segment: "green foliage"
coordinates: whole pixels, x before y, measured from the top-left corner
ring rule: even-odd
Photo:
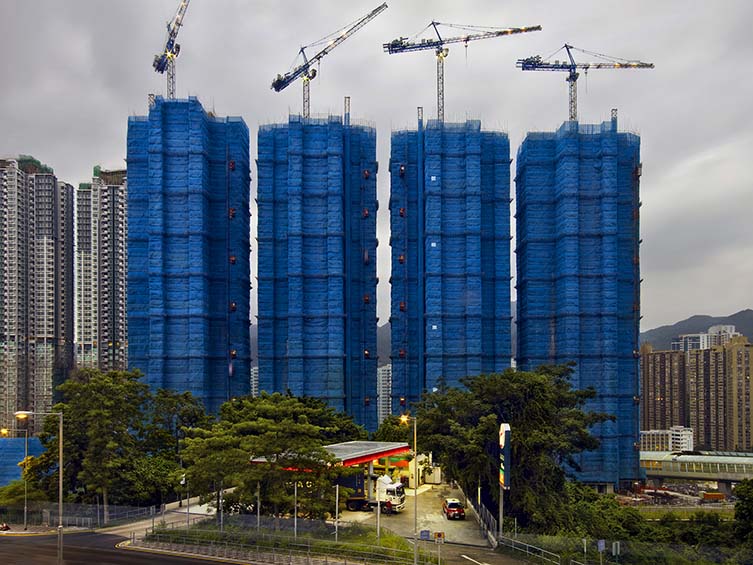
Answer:
[[[138,436],[141,431],[143,410],[148,394],[148,386],[140,381],[141,373],[114,371],[105,374],[95,370],[85,369],[78,372],[59,388],[66,404],[64,423],[77,428],[76,435],[85,438],[78,451],[70,453],[67,457],[80,462],[81,468],[77,476],[88,492],[101,493],[107,506],[109,493],[122,487],[122,477],[131,466],[138,453]]]
[[[127,472],[122,478],[130,485],[129,492],[130,504],[148,504],[156,502],[163,503],[171,493],[175,492],[179,486],[179,477],[182,473],[179,463],[173,458],[160,455],[142,455],[135,458]]]
[[[740,539],[749,545],[753,548],[753,479],[748,479],[739,483],[736,487],[734,492],[737,499],[735,506],[735,530]]]
[[[165,542],[174,541],[198,546],[229,543],[235,546],[245,547],[252,552],[270,550],[282,551],[291,550],[295,552],[305,551],[307,559],[319,561],[327,560],[325,556],[335,556],[359,563],[390,563],[411,561],[413,554],[412,547],[404,537],[382,528],[379,538],[374,527],[356,523],[339,530],[339,540],[334,542],[333,527],[320,523],[315,528],[308,527],[294,538],[291,532],[279,531],[273,534],[265,530],[260,536],[255,530],[242,525],[233,525],[232,519],[227,519],[224,531],[220,531],[208,521],[196,525],[189,530],[178,530],[170,528],[160,528],[144,537],[147,542]],[[433,550],[427,553],[421,547],[418,554],[422,563],[434,562]]]
[[[649,521],[634,507],[620,505],[615,495],[599,495],[591,488],[568,478],[565,468],[577,468],[577,454],[598,447],[598,441],[588,432],[591,427],[611,419],[609,415],[584,411],[584,403],[595,395],[594,390],[574,390],[569,381],[571,370],[568,366],[540,367],[536,372],[506,371],[502,373],[463,379],[465,390],[441,387],[439,391],[425,395],[417,407],[419,451],[433,451],[434,461],[439,461],[447,478],[457,480],[467,493],[474,491],[479,483],[490,507],[498,498],[498,429],[501,422],[511,423],[512,432],[511,489],[505,499],[506,514],[530,533],[554,534],[558,537],[537,536],[538,541],[529,541],[561,554],[579,555],[581,538],[628,541],[633,547],[623,555],[625,563],[669,563],[714,562],[727,558],[753,564],[753,481],[742,482],[735,491],[738,498],[734,523],[713,512],[697,512],[681,519],[669,512],[656,521]],[[406,440],[405,427],[400,428],[396,419],[386,422],[379,430],[377,437]]]
[[[301,404],[309,409],[307,417],[311,419],[311,423],[321,427],[321,440],[325,445],[347,441],[360,440],[364,440],[368,438],[368,432],[361,426],[355,423],[352,417],[346,414],[338,412],[326,404],[323,400],[316,398],[304,396],[297,399]],[[287,396],[294,398],[289,393]]]
[[[373,441],[412,443],[412,426],[407,426],[401,423],[399,416],[394,415],[390,415],[383,420],[373,437]]]
[[[206,414],[202,404],[189,392],[180,393],[164,389],[160,389],[151,397],[148,409],[148,417],[144,432],[144,449],[151,454],[162,454],[167,457],[178,458],[180,450],[180,441],[186,437],[186,430],[193,428],[209,428],[214,420]]]
[[[91,369],[77,371],[66,383],[58,388],[63,401],[52,408],[54,412],[62,411],[64,416],[63,474],[65,498],[73,502],[93,502],[100,494],[104,503],[153,504],[172,498],[178,483],[179,463],[178,443],[184,436],[186,427],[208,426],[211,421],[206,415],[200,403],[188,393],[177,393],[161,390],[151,395],[139,372],[112,371],[107,373]],[[48,500],[57,499],[58,477],[58,417],[53,415],[46,418],[40,439],[46,451],[36,458],[31,458],[25,476],[33,487],[45,493]]]
[[[239,398],[222,405],[218,422],[209,429],[194,429],[185,441],[184,460],[190,464],[187,474],[192,489],[207,493],[221,483],[226,486],[233,485],[236,489],[229,502],[237,508],[248,507],[256,503],[257,487],[259,487],[263,511],[267,513],[287,513],[293,511],[294,485],[298,488],[299,514],[311,517],[321,517],[334,509],[334,489],[331,483],[341,471],[334,459],[322,446],[326,442],[363,438],[363,429],[354,425],[351,418],[336,413],[319,400],[293,397],[289,395],[263,393],[259,398]]]
[[[0,488],[0,507],[6,506],[13,507],[22,507],[25,499],[25,486],[23,480],[15,480]],[[30,502],[46,500],[46,494],[32,485],[27,485],[26,500]]]
[[[565,464],[577,468],[575,456],[583,451],[596,448],[599,442],[588,431],[590,426],[612,419],[610,415],[583,411],[584,402],[595,395],[594,390],[574,390],[569,381],[572,370],[569,366],[540,367],[536,372],[523,372],[510,369],[500,374],[482,375],[463,379],[465,390],[441,387],[439,391],[425,395],[418,406],[419,451],[433,451],[435,461],[439,461],[447,478],[457,480],[468,492],[480,482],[483,491],[496,501],[498,497],[498,429],[502,422],[510,423],[512,430],[512,452],[510,510],[522,526],[541,531],[557,531],[568,526],[570,520],[567,506]]]

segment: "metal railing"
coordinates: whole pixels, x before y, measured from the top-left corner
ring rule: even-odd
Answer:
[[[367,549],[357,549],[364,546],[349,547],[345,544],[332,544],[328,547],[320,547],[310,541],[297,543],[289,537],[280,537],[272,544],[268,544],[270,536],[265,536],[267,543],[257,544],[218,539],[202,539],[201,532],[193,532],[180,535],[172,532],[151,534],[142,539],[138,539],[132,534],[131,543],[132,547],[138,547],[196,555],[237,559],[253,562],[266,563],[280,563],[302,565],[363,565],[380,564],[409,565],[413,563],[413,552],[381,547],[374,547]],[[420,556],[419,564],[426,565],[435,563],[434,557]]]
[[[475,513],[478,521],[480,530],[483,536],[487,538],[491,545],[496,546],[497,540],[497,533],[498,521],[484,505],[479,503],[472,498],[466,495],[460,486],[458,487],[463,496],[467,501]]]
[[[546,550],[540,547],[528,544],[513,538],[503,537],[498,538],[499,544],[525,554],[529,557],[535,557],[547,562],[561,565],[562,561],[561,556]]]
[[[561,556],[545,549],[537,546],[525,543],[514,538],[503,537],[498,536],[498,520],[483,504],[479,504],[476,500],[468,497],[463,494],[477,516],[481,531],[494,547],[502,545],[515,551],[526,554],[529,558],[534,557],[553,564],[562,565],[562,560]]]

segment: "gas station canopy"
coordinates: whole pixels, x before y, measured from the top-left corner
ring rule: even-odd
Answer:
[[[345,442],[327,445],[323,447],[343,463],[341,464],[347,467],[369,462],[373,460],[408,453],[410,450],[408,443],[394,442],[358,441]]]

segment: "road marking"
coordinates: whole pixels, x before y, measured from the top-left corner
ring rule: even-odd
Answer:
[[[463,554],[461,554],[461,557],[474,563],[478,565],[491,565],[489,564],[484,562],[480,562],[475,560],[468,556]]]

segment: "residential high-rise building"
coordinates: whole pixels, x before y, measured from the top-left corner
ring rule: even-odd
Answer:
[[[77,193],[76,305],[76,366],[98,368],[104,371],[113,370],[125,370],[127,366],[127,327],[126,304],[127,278],[127,199],[125,170],[108,171],[95,167],[92,182],[80,184]]]
[[[705,333],[697,333],[693,334],[683,334],[672,340],[671,345],[671,350],[687,352],[694,350],[699,350],[708,349],[710,346],[709,334]]]
[[[710,346],[719,345],[725,346],[730,342],[732,338],[742,336],[741,332],[737,332],[734,325],[715,325],[706,330],[709,335]]]
[[[31,157],[22,156],[17,159],[0,159],[0,309],[0,413],[0,427],[11,427],[14,423],[13,411],[21,410],[43,412],[51,410],[55,388],[67,378],[73,362],[73,186],[57,180],[52,170]],[[36,430],[42,425],[40,420],[32,423]]]
[[[693,350],[708,349],[713,346],[718,345],[725,345],[734,337],[742,335],[736,329],[734,325],[716,325],[711,327],[705,332],[690,334],[683,334],[672,340],[671,347],[672,350],[678,350],[687,352]]]
[[[423,392],[435,388],[443,381],[450,386],[460,386],[462,377],[502,371],[510,367],[511,347],[510,281],[510,246],[509,140],[505,133],[482,130],[478,119],[454,124],[430,119],[425,125],[420,111],[417,130],[392,132],[390,165],[391,187],[390,201],[392,270],[391,275],[391,319],[392,413],[399,413],[418,400]]]
[[[726,441],[728,450],[743,451],[749,452],[753,451],[753,413],[751,408],[753,404],[753,347],[745,337],[739,336],[731,339],[725,347],[727,366],[727,395]]]
[[[258,349],[260,389],[269,392],[286,392],[320,398],[335,409],[352,415],[357,422],[372,431],[377,428],[376,251],[376,130],[371,126],[352,124],[347,112],[344,117],[312,118],[290,116],[287,123],[261,126],[258,135],[258,243],[259,247],[258,288]]]
[[[656,351],[648,344],[643,344],[640,349],[641,355],[641,430],[666,430],[673,426],[684,426],[687,421],[687,401],[686,397],[685,366],[686,354],[681,351]]]
[[[253,397],[259,397],[259,370],[258,365],[250,368],[250,395]]]
[[[598,395],[585,408],[615,415],[615,420],[594,426],[591,431],[600,441],[600,448],[579,455],[579,480],[609,488],[640,480],[639,453],[639,321],[640,317],[639,218],[640,138],[635,134],[618,132],[616,110],[611,120],[595,126],[566,121],[556,132],[529,132],[518,152],[516,180],[517,328],[517,368],[530,371],[543,364],[576,362],[572,382],[575,388],[593,387]]]
[[[378,406],[378,423],[381,424],[388,416],[392,414],[392,364],[387,364],[377,368],[377,384]]]
[[[157,96],[148,115],[128,118],[127,174],[128,182],[128,269],[127,290],[129,367],[143,371],[151,387],[192,392],[211,413],[229,398],[248,394],[250,363],[249,318],[250,282],[249,255],[249,130],[241,118],[215,116],[206,112],[196,98],[169,101]]]
[[[695,446],[700,449],[711,450],[727,450],[726,432],[728,423],[726,411],[727,397],[727,385],[725,347],[715,346],[708,349],[687,351],[686,374],[688,393],[688,414],[689,426],[693,429]]]
[[[641,451],[693,451],[694,447],[692,429],[681,426],[673,426],[669,429],[658,429],[644,430],[640,432],[641,442]]]

